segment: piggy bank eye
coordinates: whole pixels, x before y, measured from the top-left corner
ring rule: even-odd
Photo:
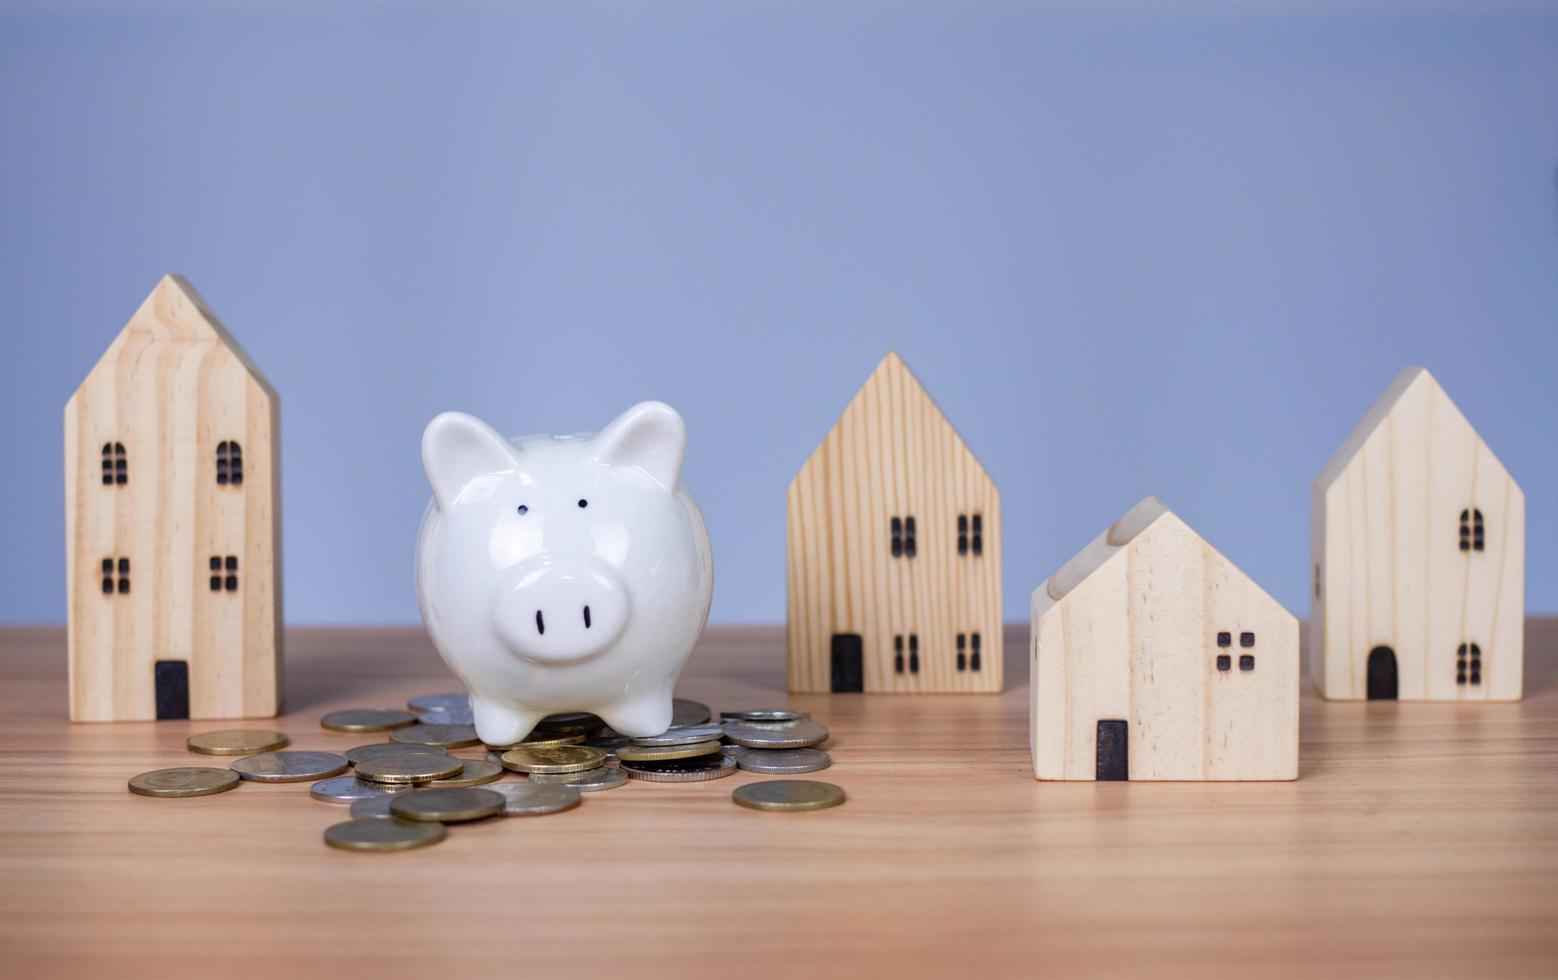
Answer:
[[[522,504],[517,507],[517,513],[522,516],[528,512],[528,507],[529,506]]]
[[[588,500],[580,498],[577,503],[579,508],[586,508],[588,505]]]

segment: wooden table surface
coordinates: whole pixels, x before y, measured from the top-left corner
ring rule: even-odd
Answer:
[[[831,727],[834,768],[820,775],[849,791],[844,807],[809,814],[766,814],[733,806],[730,793],[755,775],[685,785],[632,782],[562,814],[455,827],[439,846],[389,855],[328,850],[320,834],[347,809],[311,800],[307,784],[249,785],[215,797],[167,801],[130,796],[124,782],[143,769],[221,762],[185,753],[187,734],[233,726],[209,721],[72,725],[66,720],[64,635],[59,629],[0,630],[0,975],[19,977],[418,977],[784,976],[1551,977],[1558,975],[1558,619],[1535,619],[1528,629],[1527,700],[1510,705],[1326,704],[1304,689],[1300,781],[1250,784],[1035,783],[1028,760],[1025,627],[1007,633],[1007,690],[1000,696],[785,695],[781,627],[711,628],[689,665],[678,693],[721,709],[793,704]],[[288,712],[277,722],[297,747],[338,750],[378,738],[323,732],[316,719],[333,708],[392,705],[455,686],[420,631],[295,629],[288,634]]]

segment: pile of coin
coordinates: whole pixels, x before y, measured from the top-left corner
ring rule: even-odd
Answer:
[[[717,779],[741,769],[752,773],[789,775],[819,771],[832,764],[828,754],[813,747],[828,739],[829,731],[802,710],[776,709],[726,712],[714,723],[707,705],[675,698],[671,728],[657,736],[629,737],[610,731],[600,717],[579,711],[547,716],[521,743],[485,746],[484,758],[455,758],[449,750],[481,746],[466,694],[438,694],[411,698],[406,709],[354,709],[332,712],[320,720],[324,731],[385,734],[389,741],[358,746],[343,753],[287,750],[288,736],[271,730],[242,729],[200,733],[187,740],[191,753],[239,756],[229,768],[181,767],[144,773],[129,781],[132,794],[159,797],[199,797],[233,789],[243,782],[313,782],[309,795],[322,802],[349,805],[352,819],[327,828],[325,843],[348,850],[404,850],[436,843],[446,838],[448,825],[501,816],[553,814],[579,806],[582,793],[615,789],[630,781],[689,782]],[[839,804],[844,792],[833,784],[801,780],[773,780],[741,786],[732,796],[736,804],[762,810],[811,810]],[[506,771],[520,775],[521,781],[503,781]]]

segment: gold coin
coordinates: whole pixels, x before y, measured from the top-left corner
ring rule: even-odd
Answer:
[[[321,718],[320,725],[327,730],[352,733],[384,732],[414,724],[417,717],[406,711],[395,709],[350,709],[329,713]]]
[[[466,725],[426,724],[417,723],[393,731],[390,736],[391,740],[398,743],[429,745],[447,749],[480,745],[481,741],[473,727]]]
[[[365,760],[356,766],[357,777],[369,781],[383,783],[420,783],[458,775],[465,765],[464,761],[445,754],[440,755],[412,752],[399,756],[385,755]]]
[[[231,763],[230,768],[243,779],[260,782],[291,782],[322,779],[344,773],[350,766],[343,756],[332,753],[312,751],[278,751],[249,756]]]
[[[605,753],[597,749],[578,744],[544,748],[533,748],[526,746],[510,750],[502,755],[502,765],[507,769],[529,773],[535,772],[550,773],[575,772],[596,768],[604,764],[606,759]]]
[[[324,832],[325,844],[338,849],[372,851],[393,851],[406,850],[433,844],[445,839],[446,831],[441,823],[420,823],[395,819],[381,819],[365,818],[351,820],[333,825]]]
[[[805,811],[822,809],[842,804],[846,799],[844,789],[831,783],[809,780],[769,780],[746,784],[733,791],[733,801],[737,804],[749,808],[768,811]]]
[[[504,810],[506,799],[502,794],[481,788],[430,788],[414,790],[395,796],[390,805],[391,812],[394,816],[415,821],[460,822],[480,819],[498,814]]]
[[[464,760],[462,770],[453,775],[435,780],[429,784],[428,788],[454,788],[478,786],[496,781],[502,776],[504,769],[500,764],[484,760]]]
[[[161,798],[181,798],[210,795],[230,790],[236,787],[240,781],[238,775],[231,770],[211,767],[179,767],[156,770],[142,773],[129,780],[128,787],[132,794]]]
[[[369,759],[389,757],[402,757],[412,754],[425,754],[439,756],[448,756],[446,750],[436,746],[387,742],[364,745],[352,748],[343,753],[351,764],[356,765]]]
[[[662,761],[716,754],[721,752],[721,744],[718,739],[690,744],[657,746],[625,745],[616,749],[616,757],[622,762],[645,762]]]
[[[520,742],[502,746],[490,745],[488,748],[501,752],[520,747],[534,748],[581,744],[586,740],[586,735],[577,733],[551,732],[535,731]]]
[[[209,755],[249,755],[276,750],[285,747],[289,742],[288,736],[278,731],[241,729],[200,733],[189,737],[186,744],[189,751]]]

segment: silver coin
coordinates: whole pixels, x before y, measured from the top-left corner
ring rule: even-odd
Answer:
[[[780,722],[801,720],[810,718],[809,712],[795,709],[757,709],[748,711],[736,712],[734,717],[738,720],[760,722]]]
[[[348,804],[371,797],[392,795],[403,787],[364,781],[353,775],[342,775],[314,783],[310,790],[310,794],[314,799],[329,803]]]
[[[743,754],[750,751],[754,751],[743,746],[735,745],[723,745],[721,749],[722,754],[731,758],[738,758]]]
[[[767,723],[740,721],[727,722],[724,727],[725,737],[735,744],[756,749],[782,749],[811,747],[825,741],[829,735],[828,728],[807,718],[791,722]]]
[[[658,735],[634,737],[630,741],[636,745],[650,747],[681,745],[719,739],[723,734],[722,726],[715,724],[707,724],[682,727],[673,727]]]
[[[474,713],[468,708],[452,708],[423,712],[417,715],[417,721],[424,724],[474,725]]]
[[[474,728],[468,725],[418,724],[394,730],[390,735],[392,741],[404,744],[416,744],[436,746],[444,749],[465,747],[482,744]]]
[[[682,727],[703,724],[709,721],[711,717],[711,712],[708,706],[699,702],[676,697],[673,701],[673,710],[672,727]]]
[[[352,803],[350,813],[353,818],[392,818],[393,814],[390,809],[390,805],[396,793],[388,792],[360,799]]]
[[[684,782],[712,780],[733,774],[737,768],[737,760],[721,754],[716,754],[662,762],[644,763],[621,763],[630,779],[659,782]]]
[[[627,783],[629,776],[622,769],[612,766],[603,766],[595,769],[574,773],[552,774],[531,773],[528,778],[532,782],[546,784],[558,784],[569,785],[582,792],[596,792],[615,788]]]
[[[468,694],[450,694],[436,694],[414,697],[408,701],[408,706],[411,710],[419,712],[446,710],[470,710]]]
[[[385,742],[359,746],[348,750],[343,754],[352,765],[371,759],[392,755],[403,756],[408,754],[421,753],[436,755],[448,755],[447,750],[436,746]]]
[[[813,772],[828,768],[831,764],[831,757],[825,752],[809,748],[772,750],[754,749],[745,750],[736,760],[741,770],[765,774],[797,774]]]
[[[557,783],[544,783],[524,781],[490,783],[482,788],[499,793],[505,797],[504,816],[540,815],[559,812],[579,805],[581,801],[580,790],[572,785]]]
[[[341,774],[349,768],[348,759],[335,753],[287,750],[260,754],[236,760],[229,767],[243,779],[258,782],[292,782],[321,779]]]

